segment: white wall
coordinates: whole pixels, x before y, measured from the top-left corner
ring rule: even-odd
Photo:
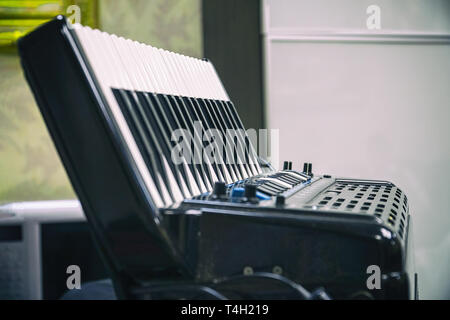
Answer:
[[[280,128],[280,160],[292,160],[298,169],[304,161],[312,161],[315,171],[353,177],[387,179],[399,185],[408,195],[414,226],[417,265],[421,298],[450,298],[450,156],[450,1],[387,0],[365,1],[357,0],[321,1],[264,0],[264,33],[266,41],[266,111],[268,128]],[[376,3],[381,9],[381,31],[366,30],[366,7]]]
[[[303,30],[334,30],[349,29],[366,31],[366,8],[370,5],[377,5],[381,8],[382,16],[382,30],[433,32],[450,32],[450,2],[446,0],[313,0],[262,0],[263,4],[269,8],[270,17],[269,21],[271,29],[284,28],[295,28]]]

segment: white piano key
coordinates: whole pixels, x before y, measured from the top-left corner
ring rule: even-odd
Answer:
[[[153,66],[160,70],[161,74],[164,74],[164,83],[166,84],[167,92],[171,92],[172,95],[177,92],[176,84],[174,84],[173,77],[174,70],[170,68],[172,67],[164,60],[166,60],[164,56],[166,53],[162,51],[158,50],[153,52],[154,53],[153,57],[158,57],[152,61],[154,61],[157,63]],[[202,191],[206,193],[206,188],[203,186],[199,187],[192,174],[187,164],[186,160],[185,158],[182,164],[188,179],[190,185],[193,189],[193,195],[199,195]],[[172,126],[168,123],[169,128]],[[168,142],[170,148],[170,142]]]
[[[215,80],[210,74],[206,72],[205,65],[208,62],[201,60],[193,60],[193,63],[194,69],[196,73],[201,80],[202,82],[202,86],[204,86],[208,92],[207,97],[209,99],[216,99],[220,100],[220,98],[217,93],[215,85]]]
[[[157,89],[156,88],[155,84],[156,80],[154,72],[151,68],[151,66],[148,57],[147,59],[147,54],[148,50],[147,46],[141,43],[135,43],[135,48],[140,60],[142,61],[143,69],[143,74],[145,78],[146,85],[146,89],[148,92],[155,93]]]
[[[160,89],[161,83],[160,76],[157,71],[154,65],[154,60],[152,56],[152,53],[153,47],[152,47],[148,45],[144,45],[141,50],[141,53],[145,62],[152,85],[153,91],[151,92],[156,93],[160,93],[161,91],[161,87]]]
[[[187,93],[184,88],[183,84],[180,80],[180,75],[174,60],[176,59],[175,55],[174,53],[170,53],[164,57],[165,61],[169,64],[172,71],[172,79],[176,84],[177,88],[181,94],[179,95],[182,96],[186,96]],[[200,178],[199,176],[198,178],[199,183],[198,186],[202,193],[207,191],[206,187],[203,182],[204,177]],[[183,108],[183,104],[179,104],[179,108]],[[197,174],[199,174],[198,171]]]
[[[129,60],[130,66],[129,71],[133,73],[135,77],[139,82],[134,85],[144,91],[150,92],[151,88],[151,83],[148,79],[145,74],[146,68],[141,57],[139,53],[138,42],[127,41],[126,45],[128,48],[128,55],[126,55],[132,59]],[[161,158],[162,158],[167,171],[166,173],[169,180],[169,186],[171,190],[175,190],[177,194],[181,195],[179,188],[171,169],[167,170],[169,166],[167,162],[167,158],[161,151]],[[194,188],[194,195],[201,193]],[[183,179],[182,173],[178,173],[179,179]],[[189,196],[193,196],[190,193]]]
[[[186,96],[191,98],[191,104],[195,99],[195,90],[192,86],[193,82],[185,68],[184,69],[186,58],[181,55],[177,54],[173,56],[173,61],[176,67],[181,80],[186,89]],[[206,165],[209,177],[204,177],[205,183],[208,181],[209,182],[207,186],[208,190],[212,190],[212,185],[219,180],[209,159],[205,158],[201,155]],[[191,120],[195,133],[194,138],[201,137],[202,133],[197,131],[198,128],[194,125],[193,121],[189,112],[187,110],[188,117],[187,121]],[[195,140],[194,144],[197,149],[196,152],[203,152],[203,146],[202,141]],[[190,108],[190,105],[187,105],[187,108]]]
[[[201,88],[202,80],[199,75],[194,66],[195,62],[196,59],[188,57],[186,57],[186,62],[185,64],[187,69],[190,74],[196,75],[192,82],[196,84],[197,88],[197,94],[195,94],[201,97],[197,98],[198,99],[204,99],[202,98],[209,95],[206,86],[202,87]],[[218,167],[222,168],[222,173],[224,177],[225,182],[229,184],[236,181],[231,177],[229,170],[225,164],[225,162],[223,158],[222,159],[222,163],[215,163]],[[204,115],[206,112],[206,110],[201,110],[201,107],[200,109],[200,113],[201,111]],[[207,126],[207,123],[203,124]]]
[[[105,78],[104,67],[102,71],[101,63],[95,54],[87,39],[90,33],[87,28],[82,27],[80,28],[75,28],[75,33],[79,39],[94,74],[100,86],[107,103],[118,126],[122,136],[126,143],[128,149],[137,167],[151,199],[157,207],[162,207],[164,204],[160,195],[157,191],[157,189],[132,135],[124,117],[121,112],[119,107],[110,89],[110,82]],[[100,63],[100,68],[95,66]]]
[[[212,63],[208,61],[206,64],[206,68],[209,69],[212,76],[215,80],[216,90],[217,88],[217,94],[219,98],[219,100],[228,101],[230,101],[229,97],[219,77],[217,72]]]
[[[181,75],[175,62],[175,59],[177,59],[177,55],[175,53],[169,52],[168,53],[165,57],[164,56],[166,63],[170,64],[170,68],[172,72],[172,78],[177,89],[177,95],[183,97],[184,95],[184,97],[188,96],[188,92],[185,85],[184,80]]]
[[[128,41],[127,43],[129,51],[132,56],[132,60],[134,68],[135,69],[131,69],[131,73],[133,73],[136,77],[138,82],[137,83],[140,90],[144,92],[150,92],[149,83],[148,79],[147,78],[144,73],[145,73],[145,69],[144,64],[139,54],[137,46],[137,42],[133,41]]]
[[[203,83],[204,87],[203,88],[199,87],[199,94],[201,96],[208,96],[210,95],[207,89],[207,84],[203,82],[203,81],[199,72],[196,66],[197,61],[200,61],[197,59],[191,58],[187,58],[186,65],[190,73],[197,75],[193,81],[198,85],[200,85]],[[231,176],[230,172],[231,168],[229,169],[225,162],[225,159],[221,158],[222,162],[221,164],[216,164],[219,166],[223,169],[223,173],[224,177],[226,183],[230,184],[236,181],[236,177],[234,180]],[[204,113],[208,112],[205,109]],[[215,128],[218,129],[220,128]]]
[[[206,79],[205,86],[207,86],[210,93],[211,98],[209,99],[213,100],[213,107],[216,108],[217,106],[215,105],[216,101],[221,99],[213,97],[219,97],[217,93],[217,88],[213,86],[214,81],[215,81],[211,75],[207,73],[205,65],[210,63],[209,62],[203,61],[197,60],[199,61],[195,61],[194,66],[198,72],[198,73],[202,79]],[[251,175],[247,171],[248,164],[246,164],[244,159],[243,159],[238,155],[239,160],[244,163],[237,163],[236,165],[241,169],[242,175],[238,172],[237,173],[240,181],[243,178],[247,178]],[[237,132],[238,137],[241,144],[245,147],[245,141],[242,136],[241,132]],[[228,116],[219,110],[216,111],[222,116],[227,116],[228,121],[233,121]],[[232,128],[225,128],[228,129],[234,129]],[[226,149],[229,150],[231,149]]]
[[[154,72],[157,83],[157,89],[156,93],[159,94],[170,94],[167,90],[167,85],[166,87],[165,82],[161,68],[159,65],[158,57],[157,52],[158,48],[148,47],[148,50],[149,62],[153,71]]]
[[[144,81],[144,77],[141,75],[143,68],[143,66],[138,57],[135,50],[133,42],[128,40],[123,43],[124,54],[126,55],[128,62],[128,72],[131,73],[136,82],[134,82],[132,86],[142,88],[141,90],[145,91],[145,84],[141,82]],[[192,188],[192,193],[187,187],[183,175],[179,172],[173,173],[178,176],[181,184],[181,189],[186,196],[189,197],[200,194],[200,192],[193,178],[190,174],[190,172],[185,170],[187,166],[185,162],[182,165],[186,173],[189,184]],[[173,171],[169,170],[168,173],[170,181],[171,186],[171,190],[175,189],[178,193],[178,189],[179,190],[174,178],[171,173]],[[162,154],[161,157],[163,157],[165,162],[167,162],[167,158]],[[169,144],[168,146],[170,150],[170,145],[169,140],[165,142]]]
[[[166,51],[160,51],[161,60],[164,65],[167,72],[166,75],[167,80],[171,85],[170,90],[174,93],[171,95],[175,95],[175,93],[181,93],[179,85],[175,76],[175,71],[173,67],[169,62],[169,53]],[[188,180],[190,185],[193,189],[193,194],[198,195],[203,192],[206,192],[204,185],[199,186],[195,180],[192,174],[190,169],[187,164],[186,159],[185,158],[182,164]],[[172,117],[178,121],[174,112]],[[172,108],[176,108],[173,105]],[[202,189],[202,191],[199,190]],[[168,111],[171,112],[173,111]]]
[[[104,46],[110,46],[111,53],[116,49],[117,54],[112,56],[112,62],[111,69],[119,68],[120,72],[119,76],[120,76],[122,88],[127,89],[132,91],[138,87],[136,73],[133,73],[134,69],[131,53],[127,46],[129,43],[125,39],[115,37],[111,43],[105,43]],[[179,189],[174,177],[172,176],[172,172],[167,170],[164,173],[167,177],[169,181],[169,186],[175,201],[180,201],[184,198]],[[167,204],[169,201],[170,197],[167,189],[166,183],[164,183],[160,172],[156,169],[156,175],[158,176],[159,184],[162,190],[163,196]],[[163,166],[167,161],[163,155],[156,154],[155,156],[160,156]],[[137,109],[135,112],[139,112]]]
[[[155,60],[155,66],[160,69],[159,70],[161,77],[163,89],[166,95],[172,95],[176,94],[176,89],[175,91],[174,86],[168,79],[168,77],[169,71],[161,55],[162,55],[163,50],[161,49],[157,49],[153,51],[153,56]]]
[[[221,100],[221,97],[218,95],[215,83],[216,80],[208,73],[205,67],[207,63],[206,61],[194,61],[197,72],[203,80],[204,81],[204,85],[208,87],[209,95],[208,93],[208,98],[210,99],[214,99]]]
[[[112,52],[116,52],[112,59],[114,63],[113,68],[118,68],[120,71],[119,75],[121,79],[121,87],[125,89],[133,90],[139,86],[132,83],[133,76],[129,75],[130,71],[133,67],[130,61],[129,51],[126,47],[126,43],[125,39],[121,38],[115,37],[111,43],[105,43],[105,47],[109,45]],[[166,168],[165,173],[169,181],[169,187],[172,192],[175,201],[180,201],[184,198],[179,189],[176,181],[171,172],[173,171],[167,170],[167,160],[163,154],[159,157],[161,157],[162,165]],[[169,197],[165,184],[161,181],[160,185],[162,185],[163,191],[165,196],[163,197],[165,198]],[[160,181],[161,177],[159,172],[157,172]]]

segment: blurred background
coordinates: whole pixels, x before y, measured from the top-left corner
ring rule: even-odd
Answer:
[[[313,1],[297,0],[140,0],[40,1],[0,0],[0,203],[35,200],[70,199],[75,196],[23,75],[15,47],[15,40],[41,23],[58,14],[72,15],[68,8],[73,5],[79,6],[81,23],[129,38],[195,57],[208,57],[215,65],[231,98],[235,102],[247,128],[274,128],[280,130],[279,161],[291,160],[298,169],[304,161],[312,162],[316,172],[351,177],[393,180],[408,196],[413,219],[420,297],[427,299],[450,299],[450,202],[448,182],[450,178],[450,104],[450,0],[317,0]],[[366,8],[376,4],[380,14],[379,28],[369,29],[366,24],[371,15]]]
[[[67,10],[71,5],[79,5],[81,23],[95,27],[101,27],[103,30],[174,51],[198,57],[202,56],[200,1],[186,0],[178,1],[168,0],[148,1],[142,0],[122,1],[97,0],[71,1],[67,0],[53,1],[32,0],[28,1],[8,0],[0,0],[0,202],[63,199],[75,197],[68,179],[57,155],[31,93],[23,76],[19,59],[15,50],[14,41],[19,37],[41,23],[61,13],[69,17],[74,13]]]

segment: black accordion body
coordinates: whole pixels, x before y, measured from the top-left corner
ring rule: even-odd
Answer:
[[[77,25],[71,26],[61,15],[19,40],[19,50],[24,72],[73,186],[79,198],[105,263],[109,269],[118,295],[122,298],[206,298],[210,297],[245,298],[309,298],[308,292],[320,287],[332,298],[410,299],[415,297],[417,279],[413,270],[412,230],[406,195],[391,182],[360,179],[349,179],[312,173],[311,164],[306,163],[303,170],[293,170],[289,162],[279,172],[256,155],[233,104],[229,99],[210,61],[180,55]],[[233,128],[239,134],[234,138],[247,146],[247,152],[240,156],[233,152],[233,159],[244,160],[236,163],[216,162],[208,159],[195,164],[181,157],[180,163],[172,162],[173,132],[179,129],[193,133],[192,149],[201,150],[205,142],[195,140],[195,122],[200,122],[205,129],[214,129],[221,133]],[[379,267],[381,280],[379,288],[369,288],[370,266]]]

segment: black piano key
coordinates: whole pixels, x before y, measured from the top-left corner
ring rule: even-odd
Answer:
[[[199,109],[207,120],[209,124],[209,128],[217,130],[221,133],[223,132],[220,128],[218,123],[206,106],[205,103],[204,99],[197,99]],[[238,180],[235,174],[235,172],[233,168],[226,161],[226,150],[224,136],[222,135],[221,139],[222,141],[221,152],[220,154],[222,162],[222,166],[227,169],[228,172],[233,182],[237,181]]]
[[[230,146],[227,145],[226,134],[226,128],[224,128],[223,120],[221,119],[210,104],[210,101],[207,99],[201,99],[203,103],[204,110],[208,113],[215,125],[215,128],[219,130],[222,134],[224,144],[224,162],[227,166],[232,174],[232,177],[234,181],[242,180],[242,177],[236,164],[238,163],[232,148],[230,151]],[[227,156],[232,158],[230,164]]]
[[[231,101],[228,101],[224,103],[224,105],[232,118],[233,118],[238,127],[239,128],[245,130],[245,128],[237,112],[235,107]],[[252,153],[253,165],[254,169],[256,169],[257,173],[261,173],[262,171],[256,158],[257,156],[254,146],[252,146],[253,155]]]
[[[202,109],[201,105],[201,99],[197,99],[193,98],[192,110],[205,127],[206,130],[211,129],[216,129],[214,123],[207,113]],[[213,143],[216,149],[221,151],[219,162],[215,162],[220,171],[224,181],[228,183],[234,182],[231,176],[228,168],[223,162],[223,148],[219,148],[218,143],[214,141],[206,143]]]
[[[170,150],[175,147],[176,143],[170,139],[173,131],[178,128],[177,124],[175,120],[171,115],[170,110],[170,102],[167,96],[159,94],[158,95],[154,94],[152,100],[154,103],[154,109],[161,124],[163,124],[162,133],[164,133],[164,137],[167,145]],[[189,159],[185,160],[180,166],[184,179],[186,185],[192,194],[195,194],[199,192],[198,186],[190,171],[187,167],[187,161],[191,161]]]
[[[213,169],[208,159],[203,159],[203,153],[202,143],[200,140],[202,136],[202,132],[198,132],[195,135],[194,128],[194,122],[191,117],[187,109],[191,98],[178,96],[180,97],[175,97],[178,101],[176,113],[179,118],[181,124],[187,129],[191,131],[194,138],[193,145],[194,150],[200,159],[201,163],[195,164],[196,168],[200,171],[204,181],[205,185],[210,192],[214,184],[217,180],[217,177],[213,179],[211,170],[212,171]]]
[[[244,166],[245,160],[245,145],[241,145],[243,152],[241,155],[238,151],[241,143],[239,137],[240,133],[237,131],[237,136],[238,140],[236,145],[235,145],[227,146],[226,151],[231,153],[230,156],[232,156],[234,161],[233,166],[236,172],[238,179],[241,180],[250,176],[247,172]],[[232,127],[227,125],[227,120],[219,107],[214,100],[206,99],[206,105],[209,109],[211,114],[216,118],[221,127],[222,133],[225,139],[225,142],[227,142],[227,129],[235,129]],[[236,146],[236,148],[232,147]]]
[[[215,129],[222,133],[219,124],[210,112],[206,105],[206,102],[202,99],[196,99],[198,103],[198,109],[204,116],[209,126],[208,129]],[[222,166],[227,172],[230,177],[232,183],[238,181],[234,168],[229,164],[227,164],[226,157],[226,151],[224,138],[222,135],[222,141],[223,143],[220,156],[221,156]]]
[[[149,93],[140,93],[146,106],[145,111],[149,120],[155,128],[155,132],[160,140],[169,160],[169,165],[177,174],[177,180],[183,193],[188,197],[198,192],[193,193],[193,187],[189,178],[189,176],[183,164],[175,164],[172,160],[171,156],[172,148],[173,147],[167,135],[172,133],[169,121],[164,118],[164,113],[161,109],[158,98],[153,94]],[[187,193],[189,190],[190,194]]]
[[[170,95],[161,95],[164,99],[166,108],[163,110],[166,112],[166,116],[174,125],[171,130],[180,129],[188,129],[181,123],[177,112],[179,109],[178,101],[174,96]],[[195,179],[195,184],[197,184],[197,188],[200,189],[199,185],[200,183],[205,190],[204,183],[198,175],[198,171],[192,162],[192,158],[193,154],[192,153],[194,150],[192,144],[193,141],[190,141],[191,145],[191,158],[189,162],[192,175],[194,175]]]
[[[192,154],[188,165],[194,178],[202,191],[204,192],[208,191],[206,189],[205,183],[208,184],[207,177],[203,167],[201,164],[196,165],[194,162],[194,154]],[[175,96],[168,96],[171,103],[171,115],[174,119],[176,123],[178,129],[183,129],[188,130],[183,116],[180,112],[180,103],[182,103],[182,99]],[[197,152],[196,144],[191,140],[191,152]],[[192,137],[193,137],[194,132],[191,131]]]
[[[203,139],[203,132],[197,132],[196,138],[195,142],[199,149],[204,163],[208,164],[208,169],[210,170],[212,169],[211,175],[214,175],[211,180],[211,185],[218,181],[225,181],[223,174],[223,169],[219,168],[218,164],[214,162],[212,164],[209,158],[203,156],[204,144]],[[182,110],[188,120],[188,124],[192,131],[200,129],[194,127],[194,122],[198,121],[202,123],[202,128],[206,124],[202,117],[202,115],[198,114],[197,110],[194,105],[196,104],[195,98],[187,97],[183,97],[185,104],[186,108]]]
[[[139,148],[146,164],[158,190],[161,197],[165,204],[167,205],[167,197],[164,197],[165,192],[163,191],[163,187],[157,174],[164,171],[164,170],[161,162],[154,153],[154,147],[149,145],[145,146],[146,143],[150,144],[150,141],[147,141],[139,131],[137,123],[133,109],[129,100],[127,96],[123,90],[117,89],[113,89],[114,96],[115,96],[118,104],[125,118]],[[172,202],[176,201],[172,193],[173,192],[169,188],[168,193],[170,194]]]
[[[246,156],[247,166],[252,176],[259,174],[262,171],[258,171],[255,162],[257,162],[257,159],[255,159],[253,146],[251,144],[245,133],[245,128],[237,122],[237,121],[226,102],[221,101],[217,101],[219,106],[221,107],[223,111],[228,117],[233,127],[237,130],[243,130],[244,134],[240,136],[241,141],[247,148],[247,152]]]
[[[230,129],[237,130],[236,126],[232,123],[232,120],[222,107],[221,103],[215,100],[210,100],[210,101],[214,106],[217,113],[220,114],[221,118],[224,123],[225,128]],[[252,171],[250,169],[248,165],[248,153],[247,149],[244,149],[244,158],[240,160],[242,161],[240,165],[239,164],[239,169],[243,178],[247,178],[252,176],[254,175]],[[237,134],[239,141],[240,144],[245,147],[245,143],[243,139],[240,131],[238,131]]]
[[[152,119],[146,111],[148,110],[145,100],[139,99],[139,96],[137,92],[127,90],[126,93],[134,111],[136,121],[140,121],[140,127],[143,128],[142,134],[145,134],[147,138],[152,138],[156,147],[156,151],[162,155],[164,155],[163,162],[163,171],[160,173],[167,177],[166,180],[170,190],[173,192],[181,193],[185,198],[192,196],[187,191],[184,185],[183,178],[181,174],[183,172],[183,168],[181,165],[177,166],[170,160],[170,150],[164,149],[165,145],[161,143],[161,137],[157,135],[159,132],[154,130],[155,127],[151,123],[151,119]],[[176,200],[181,200],[180,197],[175,196]]]
[[[208,128],[206,121],[203,117],[203,115],[198,113],[196,106],[197,102],[195,98],[185,98],[188,107],[185,109],[186,115],[189,115],[192,121],[187,124],[193,129],[190,130],[194,131],[194,121],[201,121],[202,125]],[[215,162],[212,162],[211,165],[218,180],[213,182],[220,181],[226,181],[223,173],[223,169],[220,165]],[[199,147],[202,153],[203,158],[204,143],[203,141],[198,141]],[[201,135],[204,133],[200,132],[200,139],[202,139]],[[205,160],[208,162],[210,160]]]

